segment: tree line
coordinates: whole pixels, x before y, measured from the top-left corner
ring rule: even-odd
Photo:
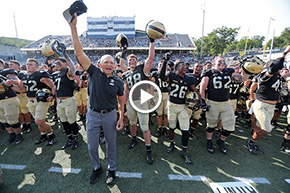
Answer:
[[[202,49],[203,56],[218,55],[224,55],[230,52],[239,52],[241,56],[246,47],[246,50],[260,50],[264,48],[263,43],[265,40],[265,36],[256,35],[252,37],[244,37],[239,40],[235,39],[238,35],[239,28],[231,28],[224,26],[220,28],[215,29],[206,36],[203,37],[203,51]],[[274,38],[273,48],[281,48],[289,44],[290,40],[290,27],[286,27],[282,32],[280,36]],[[195,44],[197,47],[197,51],[196,49],[195,54],[198,58],[200,55],[202,38],[197,39],[193,38]],[[267,48],[270,48],[272,40],[271,38],[266,44]]]
[[[7,46],[17,47],[17,38],[1,37],[0,38],[0,45]],[[20,48],[25,46],[33,42],[34,41],[23,39],[19,39],[19,46]]]

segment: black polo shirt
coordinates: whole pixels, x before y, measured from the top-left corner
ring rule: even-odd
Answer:
[[[116,75],[115,74],[111,77],[107,77],[105,73],[102,72],[99,68],[92,64],[90,66],[87,71],[90,77],[88,87],[90,103],[91,108],[98,110],[106,110],[114,108],[117,106],[117,100],[116,96],[122,96],[124,92],[124,84],[122,80]]]

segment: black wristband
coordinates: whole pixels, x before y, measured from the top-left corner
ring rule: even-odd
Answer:
[[[50,95],[54,98],[55,98],[55,95],[54,94]]]
[[[285,52],[282,54],[286,56],[286,55],[289,53]]]

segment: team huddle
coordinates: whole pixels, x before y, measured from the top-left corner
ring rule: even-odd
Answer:
[[[39,61],[29,58],[26,63],[26,71],[21,71],[19,62],[15,60],[9,61],[9,68],[4,69],[5,62],[0,59],[0,121],[9,133],[9,138],[0,145],[17,145],[23,141],[23,134],[31,132],[31,118],[33,118],[40,132],[40,138],[33,143],[38,144],[45,142],[47,146],[53,145],[56,137],[50,125],[46,120],[48,109],[55,116],[55,120],[59,119],[64,129],[67,139],[63,144],[62,149],[70,147],[74,151],[78,146],[78,137],[79,129],[77,118],[77,112],[81,120],[87,120],[88,149],[94,170],[90,178],[90,183],[95,183],[102,169],[98,154],[99,138],[104,138],[107,144],[108,169],[107,184],[115,184],[116,158],[116,130],[122,130],[122,135],[131,134],[131,140],[127,149],[133,149],[137,144],[137,123],[142,131],[145,143],[145,154],[147,163],[152,164],[154,159],[152,154],[151,141],[150,115],[136,111],[128,99],[130,91],[135,84],[144,80],[154,81],[159,87],[162,93],[162,103],[156,111],[158,128],[153,132],[156,137],[164,136],[169,138],[170,144],[167,149],[168,154],[175,150],[175,129],[181,129],[181,142],[182,148],[181,155],[187,164],[193,163],[187,150],[189,138],[197,138],[195,130],[202,115],[206,116],[206,129],[207,151],[212,154],[216,152],[212,140],[215,130],[219,138],[216,142],[222,154],[227,154],[227,148],[224,141],[235,131],[235,120],[236,112],[241,110],[246,120],[246,127],[252,127],[251,136],[247,144],[250,152],[254,154],[263,153],[262,149],[257,146],[257,141],[270,133],[280,116],[283,105],[289,105],[287,100],[285,104],[285,91],[287,97],[290,87],[288,70],[283,65],[285,57],[290,51],[290,46],[287,47],[281,57],[265,66],[262,60],[254,56],[246,58],[235,65],[227,66],[223,56],[216,56],[212,65],[209,61],[203,65],[197,61],[190,70],[190,64],[180,60],[170,61],[170,52],[166,53],[158,65],[158,69],[152,69],[155,52],[154,39],[149,36],[149,47],[148,56],[145,61],[139,61],[136,55],[132,54],[126,55],[128,44],[124,36],[119,37],[121,52],[116,55],[115,59],[109,55],[104,55],[97,64],[92,64],[83,50],[76,31],[76,15],[69,24],[72,31],[73,44],[78,64],[74,64],[66,52],[64,43],[60,45],[63,51],[61,56],[55,58],[47,63],[49,70],[41,70]],[[281,148],[286,152],[290,152],[290,129],[288,125]],[[56,66],[56,71],[51,70],[52,66]],[[144,106],[151,106],[150,101]],[[290,114],[287,120],[290,125]]]

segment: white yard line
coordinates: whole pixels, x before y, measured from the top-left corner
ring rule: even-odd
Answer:
[[[17,170],[22,170],[27,167],[25,166],[27,165],[21,165],[7,164],[0,164],[2,169]]]
[[[70,168],[66,168],[56,167],[52,167],[47,171],[51,172],[64,173],[69,173],[78,174],[81,170],[82,169]]]
[[[251,178],[237,177],[233,177],[234,179],[238,181],[247,182],[253,184],[253,183],[258,184],[271,184],[271,182],[266,178]]]
[[[141,179],[142,177],[142,173],[136,173],[128,172],[124,172],[116,171],[116,176],[120,178],[137,178]]]
[[[189,181],[204,181],[202,182],[208,181],[206,177],[205,176],[195,175],[197,176],[187,175],[179,175],[169,174],[168,176],[169,180],[174,180]]]

